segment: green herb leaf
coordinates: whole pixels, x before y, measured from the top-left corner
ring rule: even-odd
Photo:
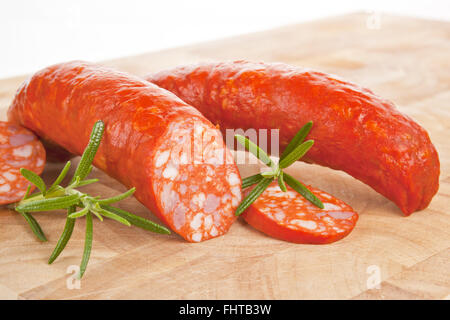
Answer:
[[[21,214],[25,219],[31,228],[33,232],[40,241],[46,242],[47,240],[39,224],[34,218],[31,214],[25,212],[21,212]]]
[[[104,199],[98,200],[97,203],[102,205],[106,205],[114,203],[122,200],[130,196],[134,193],[136,189],[134,187],[129,190],[123,193],[116,196]]]
[[[284,175],[283,171],[281,171],[278,177],[278,182],[280,189],[284,192],[288,191],[287,190],[286,186],[284,182]]]
[[[260,160],[265,164],[275,169],[275,165],[267,154],[267,153],[254,143],[247,138],[241,135],[236,134],[235,137],[238,142],[245,147],[246,151],[247,150],[253,154]]]
[[[273,178],[263,178],[249,194],[245,197],[236,210],[235,215],[238,216],[244,212],[264,191],[270,184],[273,180]]]
[[[30,186],[29,184],[26,190],[26,192],[22,200],[23,200],[27,199],[30,195],[31,188],[31,184]]]
[[[91,166],[92,162],[99,147],[102,137],[104,130],[104,125],[103,121],[99,120],[94,125],[90,138],[89,142],[85,150],[84,150],[83,154],[74,174],[73,182],[77,176],[82,180],[86,178],[86,177],[92,169]]]
[[[57,185],[49,189],[48,189],[45,196],[44,195],[43,197],[41,193],[34,195],[28,199],[31,199],[29,200],[30,202],[32,197],[33,198],[36,200],[40,199],[45,198],[45,199],[54,198],[66,195],[65,188],[60,186],[61,185]]]
[[[39,224],[32,215],[26,212],[21,212],[21,214],[27,222],[32,230],[32,231],[40,241],[46,242],[47,240],[44,233],[43,233],[42,229]],[[28,198],[30,194],[31,189],[31,185],[28,185],[28,186],[22,200],[24,200]]]
[[[112,219],[127,226],[131,226],[130,222],[124,218],[112,212],[109,212],[109,211],[102,208],[100,206],[97,202],[94,209],[93,207],[91,210],[91,211],[96,212],[101,215],[108,218]]]
[[[314,142],[313,140],[309,140],[304,142],[300,145],[296,147],[287,155],[279,162],[279,166],[282,170],[283,169],[289,166],[298,160],[313,146]]]
[[[259,182],[263,179],[263,177],[260,173],[258,174],[257,174],[247,177],[242,180],[242,189],[244,189]]]
[[[103,222],[103,218],[102,216],[98,211],[94,210],[93,210],[91,207],[90,212],[96,216],[101,222]]]
[[[89,213],[89,207],[86,207],[82,209],[73,213],[71,213],[68,217],[73,219],[81,217],[87,214],[88,211]]]
[[[74,188],[78,187],[78,186],[81,181],[81,180],[80,176],[74,176],[73,178],[72,176],[72,181],[67,188]]]
[[[85,273],[90,256],[92,247],[93,235],[93,222],[92,215],[89,211],[86,216],[86,225],[85,242],[83,256],[80,266],[80,271],[79,278],[81,279]]]
[[[314,122],[310,121],[304,125],[296,134],[293,139],[292,139],[284,150],[280,158],[280,161],[286,157],[293,149],[301,143],[302,143],[310,131]]]
[[[102,208],[119,216],[127,220],[133,225],[142,229],[161,234],[171,234],[170,230],[163,226],[151,221],[136,215],[130,213],[122,209],[106,205],[101,205]]]
[[[73,206],[68,209],[67,215],[66,222],[63,232],[58,241],[57,244],[48,261],[48,265],[49,264],[53,263],[55,259],[59,256],[66,246],[73,232],[76,220],[76,219],[69,218],[70,214],[74,212],[75,212],[75,206]]]
[[[319,199],[305,186],[287,173],[284,173],[284,181],[291,187],[300,194],[306,199],[314,205],[322,209],[324,208],[324,206],[320,199]]]
[[[95,183],[99,181],[100,180],[96,178],[94,179],[88,179],[81,181],[77,183],[77,187],[80,187]]]
[[[21,167],[20,172],[22,175],[24,177],[30,182],[34,185],[45,195],[46,190],[46,186],[42,178],[35,173],[31,171]]]
[[[58,186],[63,180],[66,176],[70,168],[71,164],[71,163],[69,160],[65,165],[64,167],[49,189],[49,192]]]
[[[60,209],[64,209],[76,204],[79,202],[79,195],[75,194],[73,195],[65,196],[54,198],[45,199],[32,201],[20,204],[16,207],[16,211],[21,212],[29,212],[48,211]]]

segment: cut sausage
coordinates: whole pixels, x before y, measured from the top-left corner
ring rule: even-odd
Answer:
[[[244,219],[252,226],[263,233],[282,240],[298,243],[323,244],[334,242],[341,239],[350,233],[356,224],[358,219],[358,215],[349,205],[321,190],[308,186],[307,188],[317,196],[324,203],[324,209],[320,209],[312,204],[287,185],[287,191],[283,192],[279,187],[277,182],[272,182],[269,186],[262,194],[243,214]]]
[[[103,67],[83,62],[70,62],[49,67],[35,74],[21,86],[8,112],[9,119],[30,128],[44,139],[63,147],[70,153],[80,155],[86,146],[93,124],[98,120],[103,120],[106,127],[103,139],[93,164],[129,187],[136,187],[135,196],[173,230],[189,241],[198,242],[225,234],[235,219],[234,212],[241,199],[241,182],[238,170],[220,132],[194,108],[171,93],[139,78]]]
[[[24,168],[34,172],[37,174],[41,174],[44,168],[46,155],[43,145],[33,133],[25,128],[16,124],[0,121],[0,205],[17,202],[24,196],[29,183],[20,173],[20,168]]]
[[[171,91],[196,108],[212,122],[219,125],[224,133],[226,129],[279,129],[281,151],[304,124],[311,120],[315,123],[307,139],[315,139],[315,145],[302,160],[344,171],[365,183],[395,203],[407,215],[427,207],[439,186],[440,165],[438,155],[426,131],[414,121],[397,110],[393,103],[377,96],[369,90],[327,74],[279,63],[270,64],[237,61],[221,63],[213,63],[181,67],[151,75],[146,79]]]

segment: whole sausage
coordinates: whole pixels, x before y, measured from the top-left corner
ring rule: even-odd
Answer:
[[[317,196],[324,203],[324,210],[313,205],[287,185],[287,191],[283,192],[279,187],[277,182],[272,182],[269,186],[243,214],[244,219],[252,226],[258,230],[272,237],[283,240],[298,243],[322,244],[334,242],[341,239],[349,234],[355,226],[358,219],[358,214],[348,205],[341,200],[337,199],[323,191],[310,186],[306,187]]]
[[[37,174],[41,174],[45,165],[46,154],[43,145],[33,133],[25,128],[13,123],[0,121],[0,205],[12,203],[19,201],[25,194],[27,188],[30,183],[20,173],[20,168],[25,168]]]
[[[96,166],[128,187],[136,187],[135,197],[153,212],[174,231],[190,242],[198,242],[225,234],[235,219],[234,212],[241,199],[241,179],[231,154],[224,144],[221,133],[195,109],[171,93],[139,78],[107,68],[88,63],[75,61],[51,66],[36,73],[20,87],[8,112],[8,118],[29,128],[45,139],[65,148],[68,152],[80,155],[88,142],[90,132],[95,121],[103,120],[105,124],[104,137],[94,160]]]
[[[195,107],[212,122],[219,125],[224,132],[228,129],[280,129],[280,149],[284,148],[299,129],[307,122],[311,120],[315,123],[307,139],[315,139],[315,145],[302,160],[344,171],[365,183],[395,203],[407,215],[427,207],[438,189],[440,167],[438,155],[426,131],[414,121],[397,110],[392,102],[379,97],[369,90],[327,74],[279,63],[270,64],[237,61],[221,63],[212,63],[180,67],[148,76],[147,80],[171,91],[188,103]]]

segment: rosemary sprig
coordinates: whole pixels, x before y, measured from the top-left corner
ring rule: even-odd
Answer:
[[[84,252],[80,267],[80,279],[83,275],[87,266],[92,248],[93,230],[93,214],[103,222],[103,218],[109,218],[127,226],[134,225],[149,231],[164,234],[171,234],[168,229],[153,222],[109,205],[122,200],[130,196],[135,192],[135,188],[113,197],[101,199],[89,195],[78,190],[80,187],[97,182],[99,179],[86,179],[92,169],[92,162],[100,145],[104,129],[103,121],[97,121],[93,128],[88,145],[84,151],[79,163],[69,184],[65,187],[60,185],[69,171],[71,164],[69,160],[66,164],[54,182],[48,189],[42,179],[34,173],[22,168],[20,173],[41,191],[29,196],[29,188],[23,199],[16,205],[15,210],[21,213],[28,223],[37,237],[42,241],[46,241],[45,235],[37,222],[29,212],[38,212],[65,209],[67,214],[65,227],[48,261],[49,264],[53,263],[66,246],[73,232],[75,224],[77,218],[86,216],[86,228]]]
[[[277,179],[280,189],[285,192],[287,191],[285,182],[306,199],[316,206],[322,209],[324,208],[323,203],[308,189],[302,184],[294,178],[281,170],[288,167],[305,155],[313,145],[315,141],[311,140],[303,142],[310,131],[313,123],[309,120],[297,133],[284,150],[277,165],[275,165],[268,155],[264,151],[255,144],[246,138],[240,135],[235,135],[238,142],[245,146],[246,149],[271,168],[273,170],[260,173],[243,179],[242,186],[243,189],[253,185],[257,184],[255,188],[243,199],[236,210],[235,215],[238,216],[244,212],[264,191],[274,179]]]

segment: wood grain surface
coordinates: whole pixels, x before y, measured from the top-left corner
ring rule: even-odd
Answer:
[[[298,245],[270,238],[250,227],[240,218],[227,235],[197,244],[186,243],[177,235],[166,236],[152,234],[133,227],[128,228],[112,221],[94,221],[94,243],[91,261],[79,289],[70,289],[71,277],[68,267],[79,264],[83,250],[84,220],[79,218],[69,245],[56,262],[48,266],[46,262],[64,226],[64,214],[47,213],[35,214],[49,240],[46,244],[38,242],[21,216],[7,209],[0,209],[0,298],[11,299],[314,299],[448,299],[450,292],[450,162],[450,23],[424,20],[396,16],[355,13],[263,32],[105,62],[121,70],[141,75],[182,64],[211,60],[242,59],[277,61],[308,67],[335,74],[370,88],[378,94],[395,102],[401,110],[426,128],[439,152],[441,163],[440,190],[428,208],[405,218],[396,206],[360,182],[343,173],[313,165],[299,163],[289,169],[293,175],[346,201],[360,213],[360,219],[355,229],[347,238],[330,245]],[[0,80],[0,118],[5,119],[6,111],[16,90],[25,77]],[[96,169],[92,175],[101,179],[102,183],[87,187],[88,192],[109,196],[124,190],[120,184]],[[123,202],[120,206],[144,217],[156,218],[133,198]],[[50,182],[61,168],[57,163],[46,167],[44,178]],[[257,168],[239,167],[243,176],[255,172]]]

